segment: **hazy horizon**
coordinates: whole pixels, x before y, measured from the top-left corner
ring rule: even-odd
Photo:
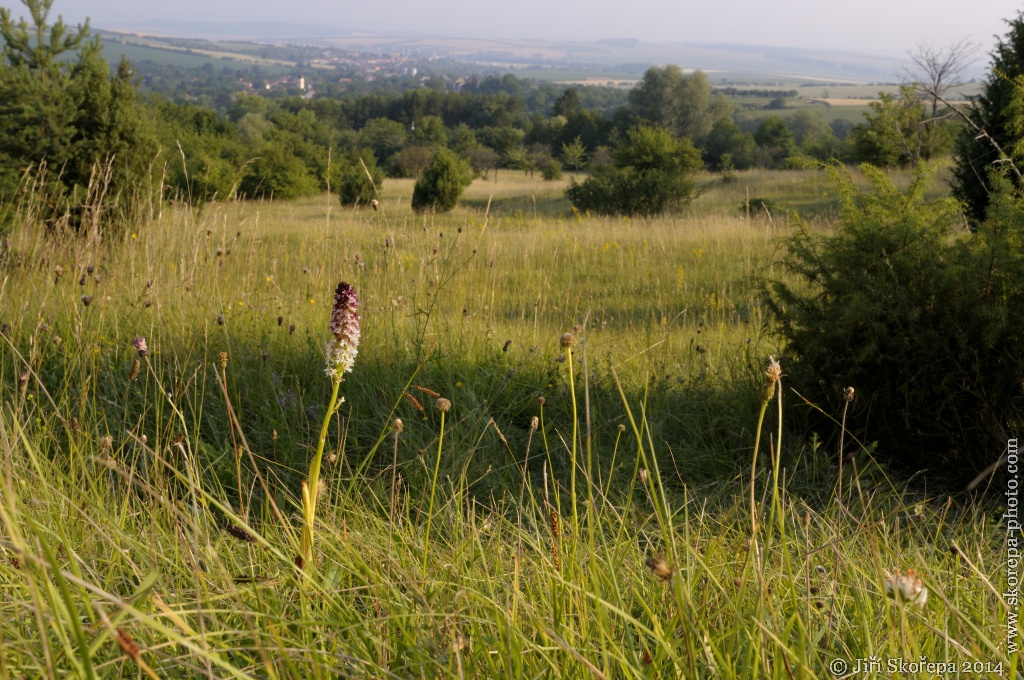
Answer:
[[[241,16],[237,4],[181,0],[171,4],[142,0],[56,0],[52,12],[75,24],[90,18],[94,27],[114,29],[141,25],[150,20],[229,23],[285,22],[381,33],[417,32],[447,37],[579,41],[631,38],[648,43],[734,43],[810,49],[846,50],[898,56],[926,41],[941,46],[967,39],[980,45],[979,60],[985,61],[996,39],[1007,31],[1005,20],[1017,15],[1003,0],[976,0],[970,9],[945,1],[904,5],[885,0],[866,0],[848,5],[797,0],[776,7],[756,0],[737,0],[731,3],[672,3],[661,0],[634,0],[625,14],[620,3],[598,0],[589,3],[585,16],[571,3],[546,0],[521,0],[516,3],[483,6],[466,0],[437,0],[431,3],[403,0],[386,3],[332,3],[327,0],[294,0],[286,4],[264,0],[250,0]],[[19,3],[4,2],[19,17],[25,8]]]

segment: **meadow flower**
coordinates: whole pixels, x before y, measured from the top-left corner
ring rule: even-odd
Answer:
[[[135,337],[132,341],[132,345],[137,350],[139,358],[147,356],[148,350],[146,339],[143,337]]]
[[[340,282],[336,289],[330,324],[330,331],[332,336],[327,345],[327,375],[335,380],[352,371],[357,353],[360,336],[360,318],[358,312],[359,303],[354,289],[345,282]]]
[[[909,603],[922,607],[927,603],[928,591],[921,580],[913,569],[909,569],[904,572],[896,568],[892,573],[886,573],[885,587],[886,595],[901,603]]]

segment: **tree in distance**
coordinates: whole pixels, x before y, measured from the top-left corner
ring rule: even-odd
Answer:
[[[447,149],[441,147],[415,184],[411,203],[413,210],[418,213],[431,212],[448,212],[455,208],[462,192],[472,181],[471,173],[466,163]]]
[[[651,216],[678,209],[691,201],[695,194],[695,183],[691,175],[702,167],[700,152],[695,148],[689,138],[676,139],[665,128],[640,125],[629,129],[624,139],[613,153],[613,164],[595,167],[590,177],[581,184],[572,179],[565,194],[577,211],[608,215]]]
[[[338,191],[341,205],[365,205],[374,200],[383,183],[383,176],[377,165],[376,159],[371,149],[364,149],[350,156],[346,161],[342,171]]]

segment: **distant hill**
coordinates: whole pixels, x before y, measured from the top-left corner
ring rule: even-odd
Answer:
[[[434,54],[453,59],[514,70],[535,68],[610,71],[639,73],[649,65],[675,63],[686,69],[702,69],[719,82],[791,82],[805,80],[828,82],[868,83],[891,82],[898,79],[904,59],[892,56],[856,52],[720,43],[647,43],[628,38],[612,38],[588,43],[533,40],[503,40],[451,37],[410,33],[374,34],[349,28],[317,24],[265,22],[217,22],[150,20],[120,25],[108,21],[104,28],[150,36],[215,40],[248,40],[264,42],[330,46],[335,48],[399,52],[403,54]]]

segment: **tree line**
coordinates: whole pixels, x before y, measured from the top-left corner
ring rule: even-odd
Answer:
[[[980,112],[1007,106],[998,93],[1004,77],[1020,67],[1020,17],[995,53],[1000,73],[963,117],[923,95],[920,86],[906,85],[898,95],[882,94],[862,123],[849,130],[808,112],[763,118],[751,129],[737,122],[733,102],[700,71],[686,74],[676,66],[650,67],[639,84],[624,96],[608,91],[539,85],[508,76],[469,79],[458,91],[444,87],[422,87],[398,93],[368,93],[308,99],[286,93],[271,97],[239,93],[221,99],[219,109],[158,94],[139,95],[133,68],[125,59],[112,71],[102,57],[98,38],[89,38],[88,23],[72,29],[60,22],[48,23],[53,0],[22,0],[31,17],[14,22],[9,9],[0,10],[0,32],[4,41],[0,75],[0,192],[7,199],[41,175],[53,215],[127,217],[148,186],[162,185],[166,197],[200,203],[237,197],[286,199],[337,188],[343,200],[367,200],[364,177],[420,177],[443,149],[477,176],[497,179],[500,171],[517,170],[555,180],[567,170],[590,175],[582,184],[572,180],[568,196],[578,208],[613,214],[650,213],[684,204],[692,194],[692,174],[701,168],[724,173],[749,168],[793,168],[821,162],[865,162],[885,168],[948,154],[957,144],[957,158],[976,165],[990,159],[991,148],[974,149],[977,126],[1004,135],[999,119]],[[959,196],[968,198],[968,185],[984,174],[958,165]],[[609,202],[608,195],[632,198]]]

